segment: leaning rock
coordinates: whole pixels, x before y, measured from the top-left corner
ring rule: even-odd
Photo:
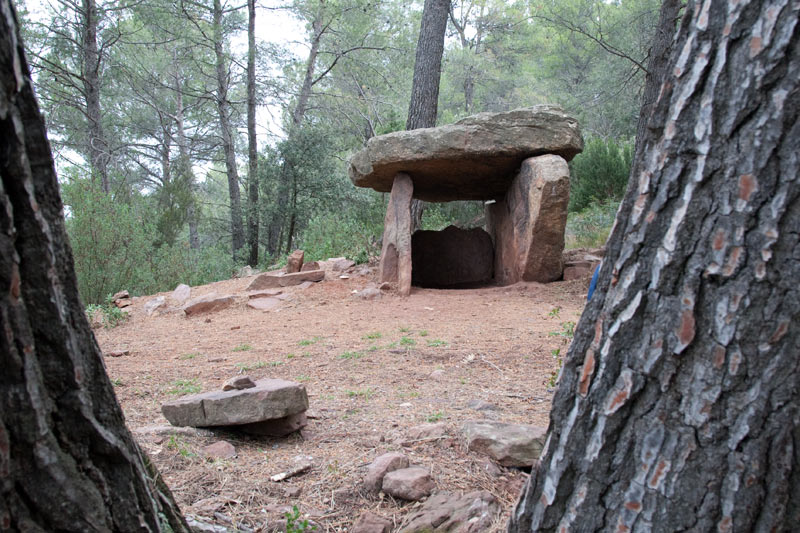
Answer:
[[[404,455],[397,452],[390,452],[377,457],[369,466],[364,482],[366,489],[371,492],[377,492],[381,490],[383,481],[386,474],[395,470],[406,468],[409,466],[409,459]]]
[[[529,467],[539,458],[546,438],[546,429],[534,426],[513,424],[483,420],[478,421],[468,421],[463,424],[462,430],[467,442],[467,446],[470,451],[474,451],[488,455],[502,465],[510,467]]]
[[[350,533],[390,533],[391,531],[392,522],[387,519],[369,512],[365,512],[360,516],[358,520],[350,529]]]
[[[187,317],[199,314],[214,312],[230,307],[235,303],[235,297],[231,295],[217,296],[213,293],[190,301],[182,308]]]
[[[290,254],[287,259],[286,273],[296,273],[301,271],[303,265],[304,255],[304,250],[296,250]]]
[[[435,484],[429,473],[426,469],[418,467],[409,467],[387,473],[383,480],[382,491],[396,498],[412,501],[419,501],[430,495],[435,488]]]
[[[326,275],[324,270],[299,272],[288,274],[275,274],[265,273],[258,276],[253,280],[247,288],[248,291],[260,290],[272,288],[293,286],[308,281],[315,282],[322,281]]]
[[[349,163],[349,175],[355,186],[370,187],[380,192],[389,192],[397,172],[407,172],[414,180],[414,197],[426,201],[479,200],[503,197],[516,170],[524,159],[541,154],[557,154],[568,161],[583,150],[583,143],[577,121],[556,106],[541,105],[502,113],[483,113],[468,117],[452,125],[396,132],[371,138],[365,148],[353,155]]]
[[[223,384],[222,391],[237,390],[241,390],[250,388],[254,388],[256,385],[249,376],[237,376],[229,379]]]
[[[430,498],[415,512],[409,515],[407,525],[400,530],[400,533],[446,532],[453,533],[477,533],[489,530],[499,511],[498,503],[492,494],[486,491],[476,491],[460,496],[444,492],[437,493]]]
[[[263,379],[256,382],[256,386],[248,389],[229,391],[215,391],[187,396],[173,400],[162,405],[162,413],[169,422],[177,426],[191,426],[198,427],[239,425],[278,419],[303,412],[308,408],[308,399],[305,387],[300,384],[278,379]]]
[[[187,301],[190,297],[191,293],[191,287],[187,285],[183,284],[179,284],[173,291],[170,296],[170,299],[177,305],[181,305]]]
[[[165,296],[159,296],[152,299],[145,303],[144,307],[145,313],[149,316],[153,314],[156,310],[164,306],[166,302]]]
[[[202,455],[211,459],[230,459],[236,457],[236,449],[231,443],[222,440],[202,448]]]

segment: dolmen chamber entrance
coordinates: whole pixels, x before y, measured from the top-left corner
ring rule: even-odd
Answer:
[[[411,286],[463,287],[493,281],[501,286],[524,281],[550,282],[561,278],[564,235],[569,197],[569,171],[567,162],[582,151],[583,144],[578,123],[557,106],[542,105],[501,113],[481,113],[447,126],[396,132],[372,138],[349,161],[349,175],[355,185],[391,193],[387,208],[380,263],[380,280],[396,283],[399,295],[409,295]],[[452,226],[440,232],[422,231],[411,233],[411,199],[435,202],[478,200],[486,202],[486,229],[461,230]]]

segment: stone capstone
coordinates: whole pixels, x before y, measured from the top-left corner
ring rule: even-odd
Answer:
[[[397,452],[389,452],[378,457],[368,466],[367,473],[364,481],[365,487],[368,491],[377,493],[381,490],[383,481],[386,474],[395,470],[406,468],[409,466],[409,459],[404,455]]]
[[[314,270],[310,271],[304,271],[286,274],[264,273],[257,276],[246,289],[248,291],[254,291],[281,287],[285,287],[299,285],[305,282],[315,282],[322,281],[325,276],[325,270]]]
[[[466,421],[461,428],[469,450],[485,454],[489,456],[503,466],[512,467],[529,467],[539,458],[545,442],[547,430],[540,427],[497,422],[485,420]]]
[[[412,236],[411,242],[412,256],[412,285],[427,288],[454,288],[474,286],[491,282],[494,265],[494,254],[492,240],[489,234],[481,228],[461,229],[451,225],[441,231],[416,231]]]
[[[485,200],[502,198],[522,161],[532,156],[555,153],[568,161],[582,151],[583,143],[577,121],[568,115],[558,106],[541,105],[500,113],[480,113],[450,125],[396,132],[371,138],[365,148],[351,156],[348,175],[356,186],[372,188],[380,192],[391,192],[395,175],[399,172],[410,174],[414,183],[414,198],[437,202],[459,200]]]
[[[400,533],[446,532],[451,533],[479,533],[490,529],[499,512],[499,506],[494,496],[486,491],[476,491],[461,495],[457,495],[446,492],[439,492],[430,497],[420,508],[409,515],[405,526],[400,529]]]
[[[308,398],[305,385],[278,379],[263,379],[255,382],[255,387],[241,390],[215,391],[181,397],[163,404],[161,409],[163,414],[171,424],[178,426],[206,427],[215,426],[231,426],[254,423],[278,419],[304,412],[308,407]]]
[[[428,470],[420,467],[410,467],[397,470],[387,473],[383,480],[382,489],[385,493],[400,499],[412,501],[419,501],[431,494],[435,488],[435,484]]]

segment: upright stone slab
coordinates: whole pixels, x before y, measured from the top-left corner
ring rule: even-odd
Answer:
[[[414,187],[410,175],[398,172],[394,179],[384,224],[383,244],[381,253],[380,270],[380,282],[386,282],[397,283],[397,292],[404,297],[410,294],[412,268],[411,245],[411,203]]]
[[[562,260],[569,194],[569,169],[566,161],[560,156],[550,154],[525,159],[503,199],[487,206],[487,227],[495,242],[495,280],[502,285],[512,284],[521,281],[551,282],[561,278],[563,265]]]

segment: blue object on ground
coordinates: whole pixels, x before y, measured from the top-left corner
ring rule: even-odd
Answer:
[[[601,264],[598,264],[594,271],[590,284],[587,296],[587,301],[590,300],[595,290],[600,270]]]

